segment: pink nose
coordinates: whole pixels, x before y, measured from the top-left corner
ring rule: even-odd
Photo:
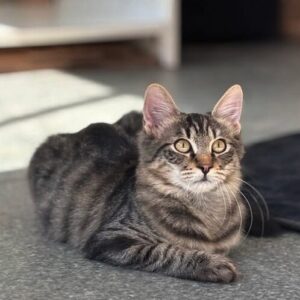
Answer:
[[[198,168],[199,167],[201,169],[205,176],[207,174],[212,167],[213,163],[212,158],[210,154],[201,153],[197,155]]]
[[[207,164],[205,164],[200,167],[200,168],[205,175],[208,173],[211,168],[211,165]]]

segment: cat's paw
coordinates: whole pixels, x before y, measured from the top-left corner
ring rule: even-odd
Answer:
[[[228,258],[224,256],[220,255],[212,255],[208,264],[204,267],[203,272],[204,280],[212,282],[216,282],[227,283],[233,282],[237,280],[239,276],[239,274],[233,262]]]

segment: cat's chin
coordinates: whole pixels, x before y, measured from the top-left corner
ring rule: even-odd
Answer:
[[[202,180],[194,181],[190,184],[187,185],[187,189],[194,193],[199,194],[207,193],[216,190],[218,187],[218,183],[214,181],[207,179],[206,180],[200,179]]]

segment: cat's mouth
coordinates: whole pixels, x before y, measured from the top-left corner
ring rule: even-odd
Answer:
[[[203,183],[207,183],[212,182],[206,177],[207,176],[203,177],[200,179],[195,180],[192,182],[196,184]]]
[[[188,188],[189,189],[194,192],[199,193],[199,192],[204,193],[209,192],[216,189],[218,185],[217,184],[217,183],[213,181],[206,177],[205,179],[203,176],[203,178],[196,180],[193,181],[191,186],[190,184]]]
[[[205,182],[209,181],[206,174],[201,178],[203,179],[200,179],[200,182]]]
[[[197,192],[199,191],[204,192],[208,192],[217,188],[219,184],[220,184],[224,181],[223,180],[217,176],[214,176],[214,174],[204,174],[199,172],[198,174],[193,174],[195,175],[191,178],[187,179],[182,178],[182,185],[184,185],[184,189],[193,190],[191,191]]]
[[[213,184],[213,180],[212,182],[207,176],[203,176],[203,177],[195,179],[192,182],[192,184],[197,186],[202,185],[209,185]]]
[[[212,180],[211,179],[207,174],[203,174],[200,178],[196,178],[194,181],[193,179],[194,183],[200,183],[205,182],[210,183],[208,182],[212,183],[214,181]]]
[[[200,187],[200,186],[209,188],[213,188],[219,184],[217,183],[222,183],[215,178],[210,176],[204,175],[200,178],[194,179],[192,182],[192,184]]]

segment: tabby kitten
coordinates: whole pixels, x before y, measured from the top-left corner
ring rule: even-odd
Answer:
[[[129,113],[113,125],[103,123],[93,124],[75,134],[60,134],[52,136],[36,150],[30,164],[29,175],[32,192],[37,212],[47,234],[51,239],[68,243],[82,251],[86,257],[115,265],[153,272],[158,272],[181,278],[215,282],[231,282],[237,279],[236,265],[224,255],[241,240],[243,224],[245,217],[245,208],[239,196],[240,182],[240,160],[243,154],[243,146],[240,139],[240,119],[243,97],[241,87],[237,85],[230,88],[218,102],[211,113],[204,114],[180,112],[166,89],[157,84],[152,84],[146,89],[143,115],[135,112]]]

